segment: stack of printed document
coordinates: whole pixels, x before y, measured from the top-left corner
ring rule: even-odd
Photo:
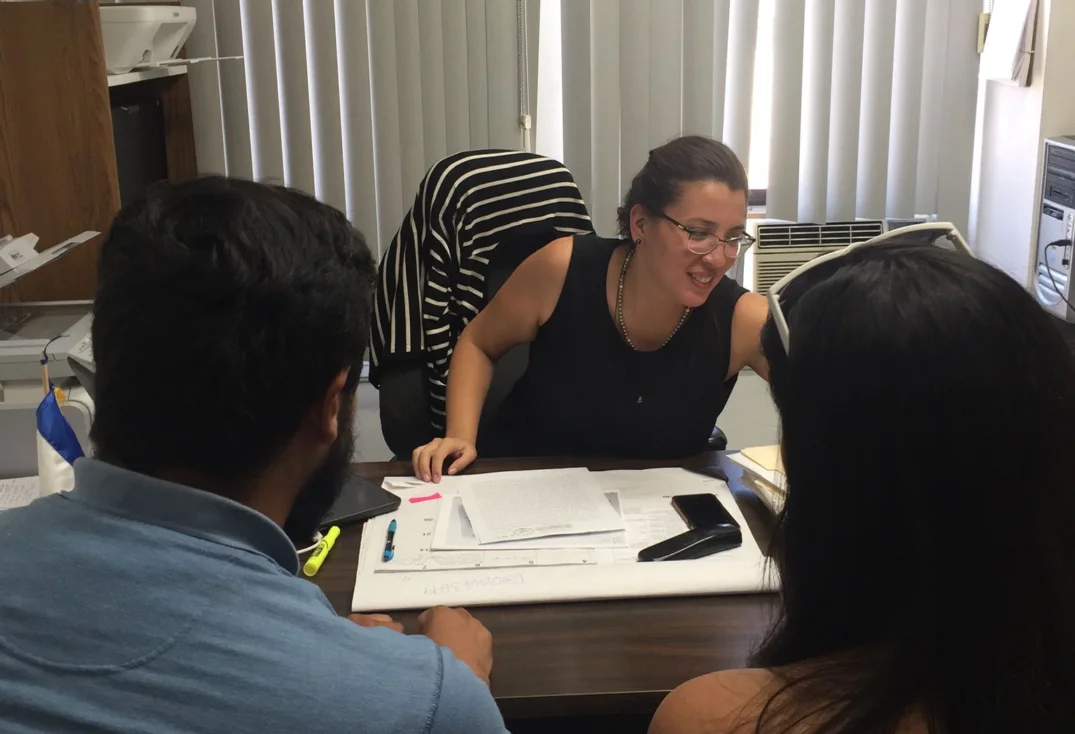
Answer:
[[[769,509],[775,513],[779,512],[783,507],[786,497],[785,489],[786,481],[779,445],[746,448],[737,453],[730,454],[729,458],[750,471],[754,476],[754,480],[747,484]]]
[[[376,571],[389,573],[410,571],[523,566],[586,565],[603,562],[635,562],[638,550],[684,531],[686,527],[667,498],[636,497],[639,489],[624,479],[636,476],[630,473],[594,473],[582,468],[574,468],[445,477],[436,486],[410,478],[386,478],[384,487],[399,494],[404,501],[394,516],[398,524],[392,560],[379,563]]]
[[[432,605],[488,605],[722,593],[748,593],[775,588],[776,582],[726,481],[677,468],[589,472],[581,469],[454,475],[432,485],[410,477],[386,477],[383,486],[402,498],[398,510],[371,519],[363,526],[352,609],[363,612],[427,608]],[[687,531],[687,524],[676,511],[671,498],[686,494],[712,494],[742,527],[742,546],[702,558],[672,563],[640,563],[638,551]]]
[[[545,547],[577,547],[581,535],[621,533],[626,528],[618,509],[618,498],[613,492],[610,498],[590,472],[584,469],[568,469],[542,472],[519,472],[472,478],[459,492],[459,510],[468,520],[476,540],[481,545],[545,538]],[[582,541],[605,544],[606,538]]]
[[[1007,0],[998,4],[990,15],[984,48],[982,52],[979,69],[979,79],[1013,82],[1021,86],[1030,86],[1031,67],[1034,50],[1035,25],[1039,9],[1039,0]],[[990,10],[994,3],[989,2]]]

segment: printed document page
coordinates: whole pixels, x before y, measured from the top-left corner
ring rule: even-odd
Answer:
[[[458,490],[475,535],[481,544],[558,535],[573,535],[621,530],[625,528],[622,518],[606,497],[604,489],[585,468],[534,472],[509,472],[492,475],[469,476]]]
[[[1016,82],[1023,86],[1029,86],[1030,58],[1033,51],[1034,28],[1039,4],[1038,0],[1004,0],[996,4],[991,16],[984,49],[980,59],[979,78],[1007,82]]]
[[[752,481],[745,482],[747,485],[772,512],[777,513],[781,510],[786,498],[786,478],[782,471],[782,464],[779,470],[774,470],[761,463],[746,450],[740,452],[729,454],[729,459],[743,467],[760,478],[762,482]]]
[[[11,509],[24,506],[40,497],[39,480],[37,476],[7,479],[0,480],[0,510]]]
[[[434,528],[432,548],[436,550],[468,550],[483,549],[492,550],[576,548],[626,548],[628,544],[625,531],[619,531],[543,537],[481,545],[475,534],[460,497],[456,494],[447,494],[439,504],[437,520]],[[606,496],[616,509],[620,506],[618,494],[614,492],[606,492]]]
[[[779,445],[773,445],[771,446],[764,446],[743,448],[741,453],[747,458],[761,466],[768,471],[781,473],[781,475],[784,471]]]
[[[587,548],[523,549],[500,549],[496,547],[477,547],[467,550],[433,550],[431,543],[439,507],[446,499],[414,503],[410,502],[411,496],[428,490],[400,490],[404,500],[395,512],[373,518],[363,529],[363,544],[366,562],[373,565],[375,572],[381,574],[498,568],[596,564],[597,560],[595,550]],[[395,555],[386,562],[383,555],[389,524],[394,520],[397,524],[393,546]]]

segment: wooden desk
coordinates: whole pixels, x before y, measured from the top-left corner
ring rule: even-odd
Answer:
[[[763,594],[475,608],[470,611],[491,630],[494,640],[493,693],[507,719],[524,719],[589,716],[632,715],[645,722],[669,691],[687,679],[712,671],[743,666],[765,632],[772,613],[775,595]],[[349,613],[355,580],[361,528],[344,528],[336,546],[315,579],[339,613]],[[733,478],[728,483],[763,552],[769,545],[773,516],[740,479],[738,467],[719,454],[705,454],[683,464],[694,466],[722,465]],[[670,464],[644,462],[517,460],[479,461],[472,471],[484,472],[579,466],[596,470],[620,468],[648,468]],[[355,464],[354,473],[378,482],[385,476],[410,474],[409,463]],[[411,632],[416,630],[416,613],[393,614]]]

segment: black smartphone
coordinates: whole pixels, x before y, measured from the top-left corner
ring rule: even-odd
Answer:
[[[725,525],[720,527],[693,529],[641,550],[638,554],[638,560],[644,562],[686,560],[701,558],[719,552],[740,546],[742,542],[741,530],[737,526]]]
[[[360,522],[382,514],[395,511],[400,506],[400,498],[374,483],[360,477],[351,476],[346,481],[338,499],[323,519],[319,527],[327,527],[333,525],[344,525]]]
[[[738,528],[738,524],[714,495],[705,493],[673,496],[672,501],[674,507],[691,529],[709,529],[728,526]]]

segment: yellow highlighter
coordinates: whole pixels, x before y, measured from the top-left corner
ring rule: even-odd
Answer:
[[[341,532],[339,526],[332,526],[325,534],[320,542],[307,560],[303,567],[304,574],[309,577],[313,576],[317,573],[325,559],[333,547],[336,540]]]

